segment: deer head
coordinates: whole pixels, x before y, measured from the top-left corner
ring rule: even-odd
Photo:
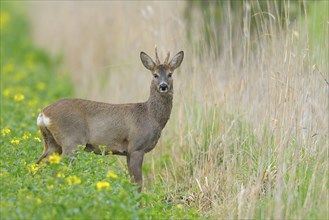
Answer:
[[[152,89],[162,94],[172,93],[173,89],[173,81],[172,76],[175,69],[179,67],[183,60],[184,56],[184,52],[182,50],[178,53],[172,58],[170,62],[167,61],[169,61],[170,53],[168,52],[167,56],[163,64],[160,63],[159,56],[158,58],[157,48],[155,48],[155,56],[156,58],[155,63],[150,56],[143,52],[140,53],[140,57],[143,64],[148,70],[150,70],[153,75],[153,78],[151,86]]]

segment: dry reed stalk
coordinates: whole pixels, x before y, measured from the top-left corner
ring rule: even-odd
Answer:
[[[194,34],[190,43],[186,39],[186,25],[182,13],[184,2],[101,2],[96,3],[52,2],[35,2],[31,6],[35,40],[41,45],[51,50],[63,52],[65,63],[72,74],[78,96],[119,103],[145,100],[149,91],[145,86],[151,77],[143,70],[137,55],[140,50],[151,51],[155,44],[159,46],[163,60],[166,50],[176,51],[183,49],[187,55],[181,69],[175,76],[175,101],[172,116],[155,151],[145,158],[151,163],[150,182],[160,177],[154,173],[160,173],[170,192],[184,189],[186,202],[218,218],[302,218],[315,212],[322,216],[326,214],[324,201],[328,191],[328,106],[328,54],[322,51],[328,51],[328,26],[323,24],[323,39],[310,49],[310,32],[302,22],[280,23],[281,19],[288,21],[290,2],[284,3],[284,15],[280,18],[278,2],[267,1],[269,12],[252,14],[250,8],[260,9],[260,1],[245,1],[243,9],[242,28],[235,25],[229,3],[224,12],[221,36],[214,35],[209,48],[205,45],[201,29],[202,22],[200,14],[195,14],[196,23],[191,27]],[[250,24],[252,18],[256,18],[256,35],[251,35]],[[166,155],[170,155],[170,159],[162,160],[166,166],[159,171],[159,161]],[[213,49],[224,44],[220,55]],[[308,23],[308,13],[306,9],[298,14],[303,14]],[[210,23],[211,29],[219,28]],[[323,23],[329,20],[326,16]]]

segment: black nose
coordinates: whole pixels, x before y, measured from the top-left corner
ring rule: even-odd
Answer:
[[[168,88],[168,85],[165,83],[161,83],[159,86],[160,91],[163,92],[167,92]]]

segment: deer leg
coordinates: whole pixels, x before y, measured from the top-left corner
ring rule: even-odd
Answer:
[[[45,128],[40,128],[40,130],[44,140],[44,151],[42,155],[39,158],[36,163],[37,164],[39,164],[44,158],[48,158],[52,153],[56,153],[60,154],[62,153],[62,149],[60,145],[56,142],[51,133]]]
[[[62,151],[63,150],[62,156],[66,156],[73,157],[76,153],[76,151],[79,145],[87,145],[87,140],[86,135],[82,134],[80,134],[80,136],[73,138],[74,134],[67,134],[66,136],[62,135],[62,138],[56,138],[61,140]]]
[[[128,169],[130,175],[134,180],[135,183],[139,184],[139,187],[138,192],[141,192],[143,183],[142,172],[142,166],[144,155],[145,153],[142,151],[137,151],[129,153],[128,153],[127,157],[127,161]]]
[[[76,154],[76,151],[79,144],[75,143],[74,144],[64,145],[63,147],[63,151],[62,156],[65,156],[63,157],[67,156],[71,158],[70,162],[71,161],[72,162],[73,161]]]
[[[40,157],[36,163],[37,164],[39,164],[44,158],[48,158],[50,156],[54,153],[62,154],[62,150],[60,146],[56,143],[47,143],[48,147]]]
[[[39,164],[43,159],[47,157],[48,153],[48,147],[49,149],[48,144],[45,140],[44,142],[44,150],[42,155],[40,156],[36,162],[36,164]]]
[[[75,152],[74,152],[77,148],[78,144],[71,144],[63,146],[63,151],[62,156],[63,156],[66,157],[64,156],[71,158],[69,159],[70,165],[71,165],[75,159]]]

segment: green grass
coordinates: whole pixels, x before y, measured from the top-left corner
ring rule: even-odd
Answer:
[[[0,194],[1,198],[0,213],[1,219],[123,218],[186,219],[203,218],[226,219],[328,219],[328,86],[324,79],[328,80],[328,35],[327,16],[328,1],[319,1],[311,5],[306,16],[301,16],[279,32],[267,17],[258,17],[261,36],[250,36],[250,42],[243,41],[245,35],[236,28],[237,33],[230,37],[230,29],[240,25],[226,23],[219,27],[210,22],[210,29],[220,28],[222,36],[214,36],[212,45],[226,45],[222,57],[215,57],[214,51],[201,44],[202,50],[188,42],[182,46],[187,55],[175,77],[175,101],[171,117],[156,148],[145,157],[143,169],[145,187],[142,194],[136,194],[136,186],[130,182],[124,158],[116,156],[99,156],[81,151],[74,162],[54,157],[52,164],[35,167],[34,163],[44,150],[36,124],[36,118],[41,108],[60,98],[97,94],[96,98],[106,100],[111,93],[111,99],[124,100],[132,93],[142,96],[142,88],[148,87],[143,80],[138,80],[144,74],[132,74],[132,69],[123,65],[111,72],[110,82],[102,82],[102,93],[98,93],[99,85],[94,82],[80,85],[77,81],[74,89],[81,94],[73,94],[73,88],[68,77],[62,73],[61,60],[32,45],[23,6],[1,3],[1,85]],[[78,10],[63,14],[63,19],[54,25],[56,34],[67,40],[65,45],[76,45],[76,37],[91,30],[83,28],[84,33],[78,31],[83,17],[86,25],[94,26],[92,17],[107,6],[104,2],[90,6],[96,10],[85,10],[86,5],[70,5]],[[93,66],[103,66],[102,60],[95,59],[84,69],[75,64],[85,56],[108,57],[103,49],[94,54],[90,54],[94,49],[80,38],[79,47],[63,52],[63,59],[74,56],[75,60],[67,59],[65,63],[72,67],[70,73],[73,78],[84,72],[84,79],[96,79],[95,72],[86,73]],[[108,33],[108,23],[101,24],[93,36],[102,36]],[[66,23],[68,18],[78,29],[68,32],[59,32]],[[107,48],[110,42],[105,39],[97,39],[97,48]],[[121,46],[110,49],[112,58],[122,54]],[[117,60],[129,60],[136,52],[125,49],[125,56]],[[196,28],[202,28],[203,22],[195,18]],[[179,19],[171,10],[166,10],[166,15]],[[47,12],[42,15],[54,13],[51,8],[41,8]],[[118,23],[127,14],[118,13]],[[132,29],[134,33],[141,33],[136,24]],[[116,12],[116,6],[111,4],[110,14]],[[145,20],[146,24],[154,24],[155,19]],[[197,34],[194,42],[204,42]],[[177,45],[181,45],[181,37],[175,37]],[[108,172],[117,174],[117,178],[108,176]],[[128,83],[123,92],[118,87]],[[126,37],[132,41],[136,39],[135,35]],[[282,5],[288,10],[289,1]],[[114,40],[123,35],[116,34]],[[232,51],[232,57],[225,56]],[[261,2],[249,1],[256,5]]]
[[[24,8],[20,5],[1,2],[1,121],[0,188],[1,199],[0,212],[1,219],[70,219],[74,218],[89,219],[98,219],[121,218],[127,219],[150,218],[173,218],[177,219],[188,218],[203,218],[201,214],[194,208],[166,199],[169,195],[164,188],[164,180],[160,177],[155,180],[145,193],[138,194],[136,185],[132,184],[128,175],[126,167],[116,156],[98,156],[81,150],[72,164],[67,158],[60,158],[47,165],[36,166],[34,163],[41,154],[43,149],[43,144],[36,125],[36,118],[41,108],[60,98],[73,96],[72,86],[68,77],[60,71],[60,59],[49,56],[45,51],[33,46],[30,36],[28,23],[25,17]],[[108,172],[116,173],[115,177],[107,177]],[[101,188],[96,185],[101,182],[105,182],[105,186]],[[148,164],[143,168],[147,171]]]

